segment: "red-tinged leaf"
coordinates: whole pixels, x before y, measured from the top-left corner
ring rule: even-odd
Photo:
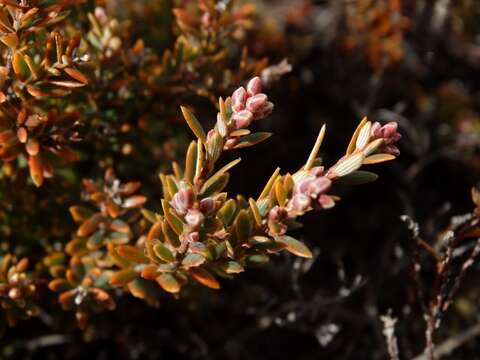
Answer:
[[[69,89],[82,87],[86,85],[85,83],[82,83],[70,81],[52,80],[51,80],[47,83],[54,85],[67,88]]]
[[[149,281],[141,279],[135,279],[128,284],[128,288],[132,295],[136,297],[144,300],[151,306],[157,307],[159,304],[159,291],[157,286],[153,283]]]
[[[61,147],[63,148],[53,150],[54,153],[65,160],[70,162],[74,162],[79,160],[79,157],[77,153],[71,149],[67,147]]]
[[[107,199],[106,202],[105,206],[109,216],[115,219],[116,218],[121,214],[122,210],[119,205],[118,205],[111,199]]]
[[[76,295],[77,290],[75,289],[71,289],[73,290],[66,291],[59,295],[59,301],[61,305],[64,310],[68,310],[72,308],[74,305],[74,299]]]
[[[97,288],[93,288],[91,291],[97,301],[102,302],[102,305],[108,310],[114,310],[116,306],[115,302],[112,298],[107,292],[102,289]]]
[[[212,289],[220,289],[220,285],[218,281],[211,273],[204,269],[194,268],[195,269],[190,269],[189,274],[198,282],[203,285]]]
[[[93,214],[90,218],[83,222],[81,226],[78,228],[77,232],[77,236],[83,237],[91,235],[91,234],[97,230],[98,226],[103,219],[103,216],[99,213]]]
[[[71,288],[71,285],[64,279],[55,279],[51,281],[50,281],[48,285],[48,288],[53,291],[56,292],[62,292],[67,290]]]
[[[122,233],[129,233],[130,231],[130,227],[127,223],[122,220],[118,219],[117,219],[113,221],[110,226],[111,230]]]
[[[136,195],[126,199],[123,204],[123,207],[126,208],[134,208],[142,206],[146,201],[147,200],[145,196],[141,195]]]
[[[147,264],[149,265],[145,265],[143,269],[142,268],[141,277],[151,280],[157,279],[155,278],[159,276],[159,273],[157,265],[153,264]]]
[[[28,66],[24,59],[23,55],[19,52],[18,51],[14,53],[14,55],[12,61],[13,68],[15,73],[18,78],[22,81],[26,80],[29,75],[29,71]]]
[[[21,126],[23,127],[18,128],[17,132],[17,136],[18,140],[22,143],[26,143],[28,139],[28,133],[25,127]]]
[[[51,95],[50,93],[44,91],[37,87],[31,85],[27,85],[26,89],[31,96],[38,98],[43,97],[47,97]]]
[[[26,144],[26,149],[27,153],[31,156],[35,156],[39,153],[40,147],[40,145],[37,139],[33,138],[32,138],[28,140]]]
[[[118,286],[122,286],[126,285],[138,277],[138,274],[131,268],[127,268],[113,273],[110,279],[110,284]]]
[[[156,278],[157,283],[166,291],[170,293],[175,293],[173,294],[180,292],[181,288],[181,284],[177,278],[173,275],[171,274],[166,273],[162,274]]]
[[[29,159],[29,165],[30,175],[35,185],[35,186],[39,187],[43,184],[44,178],[44,170],[42,165],[42,161],[39,154],[36,156],[30,156]]]
[[[84,74],[77,70],[73,68],[65,68],[64,70],[69,76],[83,84],[88,84],[88,80],[86,76]]]
[[[275,241],[285,245],[287,250],[293,254],[302,257],[306,258],[310,258],[313,256],[311,252],[306,246],[306,245],[299,241],[289,236],[284,235],[286,236],[279,236],[275,237]]]
[[[154,239],[159,239],[161,235],[163,238],[162,227],[162,222],[157,222],[153,224],[149,231],[147,236],[147,240],[151,241]]]
[[[144,255],[143,250],[141,248],[129,245],[119,245],[116,250],[118,254],[128,260],[138,264],[147,264],[150,262],[148,258]]]
[[[91,217],[94,213],[93,211],[87,208],[80,206],[72,206],[68,209],[73,219],[76,223],[81,223]]]

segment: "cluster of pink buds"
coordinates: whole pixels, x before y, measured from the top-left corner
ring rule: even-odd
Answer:
[[[215,207],[215,201],[210,197],[203,199],[200,201],[196,201],[194,191],[187,186],[182,186],[174,195],[171,201],[171,205],[179,216],[183,217],[187,226],[187,231],[185,235],[188,240],[197,241],[199,237],[198,230],[203,223],[205,216],[211,213]]]
[[[401,134],[397,133],[398,125],[396,122],[390,122],[381,127],[380,122],[374,122],[371,129],[371,134],[372,140],[383,138],[384,142],[379,151],[383,153],[387,153],[396,156],[400,154],[399,150],[394,144],[401,138]]]
[[[317,207],[321,209],[328,209],[334,207],[334,201],[331,196],[330,196],[325,193],[330,189],[332,182],[324,173],[324,168],[319,166],[310,169],[308,174],[301,180],[297,183],[295,185],[292,198],[287,204],[287,210],[296,214],[297,215],[302,214],[311,207]]]
[[[238,88],[232,95],[232,109],[233,113],[231,118],[233,127],[235,129],[242,129],[248,127],[253,120],[259,120],[268,116],[272,111],[274,106],[273,103],[269,102],[266,94],[261,93],[262,87],[261,79],[258,77],[253,77],[248,83],[246,89],[243,87]]]
[[[290,218],[294,218],[303,214],[311,208],[327,209],[332,208],[335,204],[334,199],[326,193],[331,189],[332,182],[326,175],[323,167],[314,167],[294,185],[292,198],[287,202],[285,207],[276,206],[269,211],[268,218],[269,229],[271,233],[282,234],[286,232],[287,228],[284,224]]]

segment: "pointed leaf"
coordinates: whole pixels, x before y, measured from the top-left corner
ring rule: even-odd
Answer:
[[[181,110],[184,117],[187,123],[192,131],[202,143],[206,143],[206,135],[204,130],[202,126],[198,120],[192,112],[187,108],[183,106],[181,106]]]
[[[275,241],[285,245],[287,250],[293,254],[301,257],[308,258],[312,258],[312,254],[310,250],[306,247],[306,245],[299,241],[289,236],[283,235],[285,236],[281,236],[275,237]]]

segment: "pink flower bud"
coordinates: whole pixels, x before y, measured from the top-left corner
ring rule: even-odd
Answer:
[[[311,182],[309,186],[308,191],[311,197],[317,198],[320,194],[322,194],[328,190],[330,189],[331,184],[331,180],[326,177],[320,177],[313,181]]]
[[[248,94],[252,96],[260,93],[262,89],[262,84],[261,79],[257,76],[256,76],[249,81],[247,85],[247,90]]]
[[[311,168],[309,172],[311,173],[310,174],[316,177],[319,177],[323,175],[325,170],[323,166],[318,166]]]
[[[199,233],[197,232],[193,232],[188,234],[187,239],[190,242],[198,242],[199,240]]]
[[[382,127],[382,132],[383,138],[391,138],[395,135],[397,131],[398,125],[396,122],[390,122],[388,123]]]
[[[280,222],[284,220],[288,217],[288,215],[287,211],[283,208],[282,208],[277,205],[271,209],[268,215],[268,219],[271,220],[280,221]]]
[[[195,196],[192,190],[190,189],[181,188],[176,194],[174,194],[171,204],[175,210],[179,215],[185,215],[188,209],[193,205],[195,198]]]
[[[254,113],[258,111],[264,106],[268,99],[266,95],[264,94],[258,94],[248,98],[246,102],[246,109]]]
[[[232,109],[234,112],[238,112],[244,109],[245,107],[245,103],[247,99],[247,94],[246,90],[242,87],[241,87],[234,91],[232,95]]]
[[[274,104],[268,101],[255,113],[255,119],[258,120],[262,119],[270,115],[274,108]]]
[[[310,207],[311,203],[311,199],[307,196],[303,194],[298,194],[294,195],[291,201],[291,203],[293,210],[300,211],[304,211]]]
[[[376,122],[372,124],[371,131],[371,135],[372,139],[377,139],[383,137],[381,131],[381,126],[379,122]]]
[[[246,110],[242,110],[242,111],[235,113],[232,117],[232,122],[235,129],[240,129],[245,128],[249,126],[253,119],[253,115],[250,111]]]
[[[199,210],[204,214],[208,214],[214,210],[215,205],[215,201],[211,198],[205,198],[200,201]]]
[[[308,174],[308,175],[296,184],[294,192],[297,193],[307,194],[310,184],[315,180],[315,176]]]
[[[185,222],[186,220],[187,224],[194,228],[196,228],[201,225],[204,219],[204,215],[198,210],[188,210],[188,211],[185,217]]]
[[[381,148],[382,152],[394,155],[395,156],[401,155],[400,154],[400,150],[394,145],[387,145]]]
[[[333,207],[334,207],[335,203],[333,199],[329,196],[324,194],[319,197],[317,202],[322,209],[329,209]]]

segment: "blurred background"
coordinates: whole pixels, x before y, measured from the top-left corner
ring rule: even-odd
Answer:
[[[266,92],[275,104],[274,114],[257,126],[274,133],[272,138],[258,146],[244,151],[242,164],[233,170],[229,191],[253,197],[278,165],[285,171],[293,171],[303,164],[322,124],[327,124],[327,136],[321,151],[325,163],[331,164],[340,156],[357,124],[365,115],[375,122],[397,121],[403,137],[399,144],[401,154],[397,161],[373,168],[381,176],[375,183],[338,190],[342,199],[332,211],[311,213],[302,220],[304,226],[293,233],[314,250],[315,258],[305,261],[283,253],[261,268],[245,272],[234,281],[222,283],[222,291],[195,289],[177,301],[166,296],[158,309],[150,308],[138,299],[124,297],[119,300],[117,311],[99,314],[93,326],[82,333],[74,327],[52,330],[40,319],[30,321],[28,326],[17,327],[0,340],[4,345],[0,357],[7,359],[267,359],[390,359],[381,316],[388,314],[397,319],[395,330],[401,359],[415,359],[425,348],[425,321],[410,269],[415,245],[410,231],[400,216],[407,215],[418,223],[422,238],[433,246],[440,241],[453,216],[469,213],[474,208],[469,191],[480,179],[480,3],[476,0],[252,0],[236,1],[235,7],[250,6],[253,15],[234,33],[227,64],[236,69],[244,47],[248,49],[248,58],[256,62],[269,60],[255,70],[268,84]],[[104,6],[109,14],[132,21],[133,34],[143,36],[145,43],[160,53],[173,46],[178,26],[172,12],[173,7],[194,6],[196,1],[118,1],[95,3]],[[436,335],[439,344],[479,323],[479,266],[475,263],[464,279],[453,306],[445,315]],[[480,359],[480,337],[473,337],[441,359]],[[182,155],[189,135],[178,113],[157,120],[172,123],[179,135],[173,151]],[[193,99],[201,119],[213,119],[216,110],[208,96],[199,96]],[[426,283],[432,279],[436,263],[422,253],[419,258]],[[236,85],[233,81],[214,91],[215,96],[230,94]],[[119,169],[122,175],[132,177],[144,170],[136,169]],[[219,9],[230,4],[224,0],[216,2]],[[83,165],[84,174],[89,175],[88,162]],[[161,97],[157,102],[170,106]],[[171,35],[164,28],[173,29]]]

